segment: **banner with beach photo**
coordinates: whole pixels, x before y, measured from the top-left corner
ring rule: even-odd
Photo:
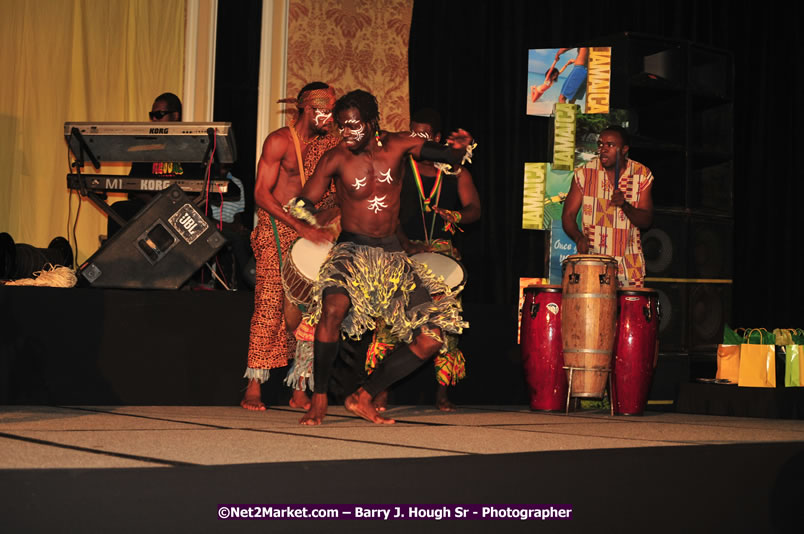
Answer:
[[[566,103],[577,104],[580,108],[580,113],[605,113],[609,112],[611,69],[611,47],[577,47],[566,48],[532,49],[528,51],[528,64],[526,96],[526,111],[527,115],[552,116],[555,103]]]

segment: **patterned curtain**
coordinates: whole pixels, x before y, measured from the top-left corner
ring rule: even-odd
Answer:
[[[333,86],[338,97],[354,89],[363,89],[376,95],[379,105],[382,129],[393,131],[407,130],[409,123],[408,57],[409,32],[414,0],[291,0],[289,9],[287,75],[287,97],[295,97],[303,86],[312,81],[323,81]]]

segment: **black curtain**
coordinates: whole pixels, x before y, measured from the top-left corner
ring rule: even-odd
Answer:
[[[521,230],[523,162],[547,161],[548,119],[525,116],[527,49],[580,45],[626,31],[697,43],[733,52],[735,70],[734,129],[734,245],[733,326],[772,327],[802,326],[802,226],[798,208],[804,192],[797,157],[804,135],[801,131],[801,75],[798,55],[802,45],[801,8],[796,4],[674,0],[661,2],[628,1],[522,2],[457,2],[446,0],[417,0],[414,5],[409,49],[411,110],[430,105],[441,111],[446,131],[460,126],[469,130],[479,142],[472,169],[483,204],[482,221],[467,227],[462,239],[470,282],[464,297],[469,302],[503,305],[513,313],[519,276],[540,276],[543,272],[543,232]],[[656,176],[656,180],[671,180],[675,177]]]
[[[231,122],[234,131],[238,158],[232,168],[232,173],[244,183],[246,207],[242,220],[247,226],[251,227],[254,211],[255,163],[259,157],[256,148],[259,68],[262,2],[251,1],[247,2],[219,2],[218,7],[215,77],[214,121]]]

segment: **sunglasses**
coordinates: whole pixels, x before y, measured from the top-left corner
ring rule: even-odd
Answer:
[[[155,120],[160,120],[167,115],[175,112],[176,111],[168,110],[159,110],[157,111],[153,111],[149,112],[149,115],[150,119]]]

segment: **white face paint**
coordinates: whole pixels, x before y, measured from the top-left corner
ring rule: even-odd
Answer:
[[[359,121],[351,119],[344,122],[344,125],[349,128],[349,135],[344,137],[347,139],[350,139],[357,143],[361,142],[365,135],[365,125]],[[344,128],[340,128],[341,135],[343,135]]]
[[[430,134],[427,132],[421,132],[411,131],[410,136],[413,137],[419,137],[423,138],[427,140],[430,140],[431,138]]]
[[[384,177],[382,178],[378,178],[378,181],[381,182],[385,183],[389,183],[389,184],[393,182],[393,179],[391,175],[391,170],[390,168],[384,173],[379,173]]]
[[[369,201],[368,209],[374,211],[375,214],[383,209],[389,207],[383,202],[387,195],[383,195],[385,196],[379,197],[375,196],[372,200]]]
[[[316,127],[320,128],[327,124],[332,118],[332,112],[327,110],[314,109],[315,114],[314,119],[314,123]]]
[[[366,184],[367,177],[362,177],[364,178],[360,179],[355,178],[355,182],[356,183],[352,184],[355,189],[358,190]]]

